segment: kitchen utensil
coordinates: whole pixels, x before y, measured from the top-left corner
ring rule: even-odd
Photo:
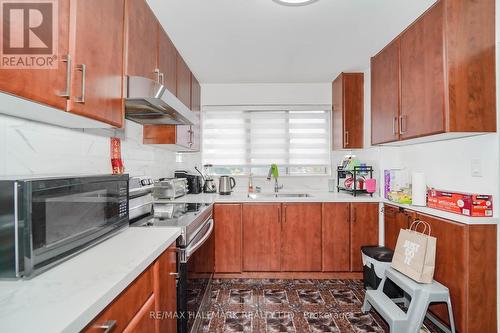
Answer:
[[[370,178],[371,179],[366,179],[365,182],[366,191],[369,193],[375,193],[376,191],[376,179]]]
[[[224,195],[230,195],[232,191],[232,189],[236,186],[236,182],[234,178],[229,176],[221,176],[219,179],[219,194]]]

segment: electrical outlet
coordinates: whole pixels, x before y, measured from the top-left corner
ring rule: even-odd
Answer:
[[[482,177],[482,165],[481,160],[477,159],[473,159],[472,161],[471,159],[471,176],[474,177]]]

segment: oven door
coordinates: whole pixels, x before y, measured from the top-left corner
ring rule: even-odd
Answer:
[[[35,271],[42,270],[78,251],[95,243],[113,231],[128,225],[128,175],[118,175],[116,176],[104,176],[26,181],[24,185],[26,198],[24,216],[31,231],[25,234],[24,275],[29,276]]]
[[[211,281],[214,273],[215,263],[214,221],[211,218],[206,221],[197,234],[187,247],[181,250],[181,260],[179,269],[180,275],[180,279],[178,287],[178,302],[180,314],[178,325],[178,332],[184,333],[197,332],[202,319],[207,316],[210,303],[211,285]]]

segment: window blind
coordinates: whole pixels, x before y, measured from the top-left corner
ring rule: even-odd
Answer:
[[[330,111],[258,110],[241,110],[237,111],[225,110],[204,110],[203,115],[203,164],[212,164],[214,173],[219,174],[249,174],[262,175],[267,174],[270,164],[277,163],[282,174],[328,174],[330,170]]]

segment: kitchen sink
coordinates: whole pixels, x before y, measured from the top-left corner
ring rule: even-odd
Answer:
[[[311,197],[311,195],[306,193],[250,193],[249,195],[248,193],[248,198],[255,199],[263,199],[282,198],[307,198]]]

